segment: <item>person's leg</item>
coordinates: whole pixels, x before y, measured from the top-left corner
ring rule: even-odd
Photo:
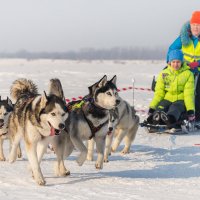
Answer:
[[[198,76],[198,78],[195,90],[195,116],[197,123],[199,121],[200,123],[200,76]]]
[[[170,122],[173,123],[177,122],[180,118],[183,112],[184,113],[186,110],[185,105],[183,100],[178,100],[180,101],[173,102],[169,108],[169,109],[167,113]]]
[[[160,102],[157,107],[156,110],[156,111],[160,111],[167,112],[169,108],[172,103],[170,101],[163,99],[165,100],[160,101]]]

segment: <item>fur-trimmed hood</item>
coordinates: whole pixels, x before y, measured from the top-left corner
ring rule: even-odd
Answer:
[[[180,36],[182,44],[182,45],[187,46],[189,45],[190,41],[190,40],[192,36],[191,30],[190,23],[188,20],[182,27],[181,29]],[[200,41],[200,36],[198,38]]]

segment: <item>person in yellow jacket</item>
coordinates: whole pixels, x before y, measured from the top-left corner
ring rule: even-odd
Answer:
[[[184,61],[183,63],[183,54],[181,50],[172,50],[169,54],[169,61],[167,67],[163,70],[161,72],[158,77],[156,85],[155,90],[154,96],[150,104],[149,115],[147,122],[152,120],[154,124],[162,122],[165,124],[170,125],[175,124],[180,118],[182,114],[187,111],[188,118],[191,122],[195,119],[194,90],[194,78],[193,73],[188,69],[190,69]]]
[[[171,50],[179,49],[183,51],[184,56],[184,60],[188,65],[191,69],[191,70],[195,75],[195,92],[195,110],[196,124],[199,124],[199,129],[200,127],[200,75],[200,25],[200,11],[194,11],[189,21],[184,24],[181,29],[179,37],[171,44],[168,50],[167,59],[167,63],[169,59],[169,54]]]

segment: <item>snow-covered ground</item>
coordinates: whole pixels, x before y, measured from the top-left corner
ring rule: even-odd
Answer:
[[[93,162],[86,161],[82,167],[78,166],[75,160],[78,152],[74,151],[70,157],[64,161],[71,172],[71,176],[62,178],[54,176],[53,167],[55,156],[53,153],[46,154],[41,164],[43,173],[47,182],[46,186],[39,186],[34,182],[27,168],[28,161],[23,147],[23,158],[10,165],[7,161],[0,163],[0,199],[12,200],[27,199],[53,200],[76,199],[114,200],[118,199],[123,200],[127,199],[134,200],[160,200],[199,199],[200,171],[200,146],[196,145],[200,142],[200,137],[198,132],[187,135],[180,136],[147,134],[142,128],[139,128],[136,138],[131,148],[131,153],[121,157],[119,152],[112,154],[109,163],[105,163],[103,170],[96,170]],[[12,60],[2,59],[0,62],[0,94],[2,99],[9,96],[9,90],[10,86],[15,79],[23,77],[31,79],[37,84],[40,92],[46,90],[49,79],[57,77],[61,80],[64,90],[66,98],[78,97],[87,94],[87,87],[91,85],[98,80],[106,73],[110,79],[117,74],[118,89],[126,87],[132,86],[131,78],[135,78],[135,87],[150,88],[153,75],[156,75],[165,65],[165,61],[79,61],[57,60],[28,60],[16,59]],[[134,104],[142,121],[146,115],[140,110],[147,110],[153,93],[147,91],[135,90],[134,97]],[[132,90],[126,90],[118,94],[133,105],[133,95]],[[4,145],[6,156],[8,155],[8,142],[6,141]],[[123,148],[122,143],[119,150]]]

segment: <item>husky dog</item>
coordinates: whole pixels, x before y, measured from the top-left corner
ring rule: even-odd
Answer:
[[[9,139],[8,128],[8,120],[10,115],[13,110],[13,105],[11,101],[7,96],[7,99],[2,101],[0,96],[0,161],[5,161],[5,159],[3,151],[3,143],[5,139]],[[22,150],[18,149],[18,157],[21,157],[21,151]]]
[[[92,97],[94,103],[90,104],[87,105],[88,109],[84,111],[88,112],[87,113],[87,119],[91,120],[93,124],[97,127],[102,126],[100,125],[104,124],[104,128],[103,126],[100,131],[98,131],[92,138],[90,135],[87,145],[88,148],[87,157],[88,160],[93,160],[94,141],[96,143],[96,147],[98,155],[97,160],[95,166],[98,170],[103,168],[103,157],[105,145],[105,140],[107,132],[108,121],[109,117],[109,111],[114,108],[120,103],[116,86],[116,76],[115,76],[109,81],[107,81],[107,77],[105,75],[101,80],[90,87],[89,86],[90,95],[88,95]],[[86,152],[82,151],[82,153],[79,158],[78,162],[83,160],[86,158]],[[93,104],[93,111],[91,108]],[[92,130],[91,125],[90,128]]]
[[[114,129],[113,134],[111,134],[107,135],[106,140],[106,145],[104,159],[105,162],[108,162],[108,156],[112,150],[113,153],[114,152],[116,151],[119,145],[124,138],[125,142],[125,146],[123,150],[120,152],[123,154],[129,153],[131,144],[135,138],[138,129],[139,123],[139,118],[136,114],[134,107],[131,107],[130,104],[121,98],[120,99],[120,103],[115,110],[113,114],[111,113],[112,118],[111,116],[109,123],[109,131],[113,131],[111,130]],[[114,135],[115,139],[112,145],[111,149],[111,145],[113,137]]]
[[[68,119],[66,121],[66,127],[68,134],[65,150],[63,154],[70,155],[74,148],[74,147],[81,152],[77,159],[77,163],[81,166],[85,161],[87,156],[87,151],[90,154],[91,149],[90,149],[92,141],[91,140],[92,138],[96,142],[98,157],[95,165],[97,169],[101,169],[103,166],[103,160],[105,145],[105,141],[107,130],[108,124],[109,110],[115,108],[120,102],[118,97],[117,89],[115,85],[116,77],[115,75],[110,81],[107,81],[107,77],[106,75],[96,83],[88,88],[90,93],[84,98],[84,102],[81,107],[70,111]],[[67,172],[63,165],[62,155],[59,160],[57,169],[60,170],[59,173],[61,175]],[[89,140],[88,151],[83,142],[85,140]],[[60,138],[59,142],[60,146],[62,142],[66,142]]]
[[[11,134],[12,142],[12,148],[9,157],[10,164],[16,160],[16,150],[20,140],[23,136],[25,142],[25,146],[27,155],[35,181],[40,185],[44,185],[45,181],[40,167],[40,162],[48,144],[48,140],[52,140],[50,136],[54,136],[58,134],[62,130],[65,128],[65,121],[68,116],[67,110],[65,105],[65,101],[59,97],[53,94],[47,96],[45,91],[43,95],[39,95],[37,90],[37,86],[30,80],[24,79],[17,79],[11,87],[11,96],[16,102],[14,109],[9,119],[9,133]]]

